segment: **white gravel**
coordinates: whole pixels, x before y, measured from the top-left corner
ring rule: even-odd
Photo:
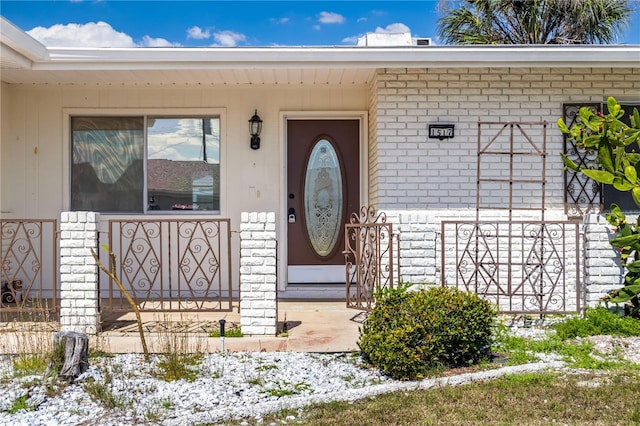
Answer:
[[[5,357],[0,360],[0,425],[121,425],[142,424],[184,425],[221,422],[234,418],[260,418],[266,414],[287,408],[298,409],[314,403],[323,403],[336,400],[351,401],[387,392],[439,386],[486,379],[517,371],[560,367],[561,363],[552,361],[416,382],[402,382],[389,379],[374,370],[359,365],[359,358],[349,354],[316,354],[285,352],[271,353],[243,353],[207,354],[197,367],[199,376],[192,382],[181,380],[167,382],[156,378],[152,373],[158,370],[158,356],[146,363],[141,355],[121,355],[93,360],[88,371],[70,385],[54,385],[55,381],[32,376],[15,378],[11,358]],[[25,396],[28,409],[12,414],[7,413],[17,399]],[[92,386],[107,390],[97,400],[93,400],[87,388]],[[117,408],[106,408],[109,403]]]
[[[358,357],[352,354],[318,354],[287,352],[244,353],[206,354],[197,366],[197,378],[191,382],[183,380],[168,382],[153,376],[158,370],[159,358],[154,356],[148,364],[141,355],[132,354],[92,359],[89,370],[70,385],[57,385],[54,379],[40,376],[15,377],[12,360],[9,356],[0,357],[0,425],[117,425],[150,424],[173,425],[216,424],[230,419],[257,418],[287,408],[300,410],[311,404],[335,401],[352,401],[387,392],[461,384],[520,372],[563,368],[563,363],[553,356],[543,357],[536,363],[412,382],[403,382],[392,380],[371,369],[364,367]],[[630,361],[640,362],[640,339],[613,339],[606,336],[594,340],[599,349],[617,354],[626,350]],[[19,398],[26,398],[27,409],[11,414],[7,413]],[[92,399],[90,387],[102,391],[102,396]],[[108,408],[109,403],[116,408]]]

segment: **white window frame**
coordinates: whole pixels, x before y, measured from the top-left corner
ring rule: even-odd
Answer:
[[[148,210],[145,205],[143,212],[105,212],[100,214],[112,216],[161,215],[178,215],[182,217],[188,215],[224,216],[228,197],[226,173],[227,167],[227,139],[226,108],[63,108],[63,142],[62,146],[63,152],[63,171],[62,175],[63,185],[63,192],[62,197],[65,208],[71,211],[71,182],[72,148],[71,117],[112,117],[143,116],[145,122],[144,193],[147,194],[147,134],[146,123],[148,117],[169,118],[216,117],[220,119],[220,203],[219,210],[211,211],[202,210],[176,211],[168,210],[164,211]]]

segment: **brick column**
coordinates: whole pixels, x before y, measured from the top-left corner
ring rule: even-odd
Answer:
[[[407,283],[420,284],[426,283],[433,284],[439,284],[437,272],[437,249],[436,244],[438,227],[426,211],[392,211],[386,210],[387,222],[393,223],[395,233],[400,233],[400,280]]]
[[[89,334],[96,334],[99,328],[100,320],[98,297],[98,269],[90,251],[91,247],[97,251],[99,214],[92,212],[62,212],[60,223],[60,284],[61,288],[60,301],[60,322],[62,331],[72,331]]]
[[[613,234],[612,226],[608,223],[604,215],[592,213],[585,216],[584,221],[585,231],[585,260],[584,264],[585,272],[585,299],[587,306],[595,306],[600,302],[600,298],[612,290],[620,288],[623,284],[625,271],[618,262],[618,254],[609,241]],[[629,223],[635,222],[636,217],[626,217]]]
[[[276,230],[275,213],[256,212],[248,213],[244,211],[241,215],[240,232],[240,246],[241,250],[240,263],[240,306],[241,328],[243,335],[275,335],[277,326],[277,303],[276,288],[277,284],[276,267]]]

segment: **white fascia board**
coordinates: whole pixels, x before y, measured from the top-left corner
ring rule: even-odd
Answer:
[[[0,17],[0,43],[23,56],[25,60],[36,62],[48,61],[49,57],[48,50],[45,46],[1,16]]]
[[[244,68],[259,69],[282,68],[327,68],[462,67],[636,67],[640,66],[640,46],[604,45],[575,46],[456,46],[402,47],[373,48],[369,47],[299,47],[255,48],[106,48],[96,49],[72,48],[48,48],[49,58],[34,65],[34,69],[48,70],[95,69],[111,70],[120,69],[163,69]]]
[[[9,68],[27,69],[31,69],[32,64],[31,60],[2,43],[0,43],[0,58],[2,58],[3,69],[6,68],[5,63],[15,64]]]

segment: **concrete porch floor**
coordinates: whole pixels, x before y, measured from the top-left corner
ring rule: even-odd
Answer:
[[[224,342],[224,351],[249,351],[340,352],[358,351],[357,342],[359,335],[358,329],[365,316],[359,311],[347,308],[344,301],[288,301],[278,301],[278,336],[225,337]],[[219,319],[226,319],[226,330],[239,327],[240,317],[236,303],[231,312],[145,313],[141,314],[148,347],[151,352],[160,352],[162,346],[170,336],[189,339],[181,344],[207,352],[219,352],[221,348],[221,338],[208,336],[211,331],[219,331]],[[127,312],[122,314],[112,314],[103,317],[103,330],[98,336],[95,344],[107,352],[116,353],[141,353],[142,349],[134,313]]]

